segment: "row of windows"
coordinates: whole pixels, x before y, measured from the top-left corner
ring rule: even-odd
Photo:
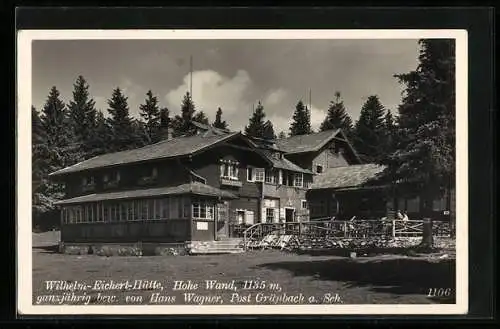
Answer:
[[[196,200],[191,203],[190,198],[174,197],[169,198],[140,200],[113,202],[98,202],[75,206],[67,206],[62,209],[63,222],[67,224],[79,223],[108,222],[138,221],[145,220],[156,220],[190,218],[190,209],[193,218],[202,219],[214,219],[214,204],[203,200]]]
[[[271,169],[256,168],[248,167],[247,170],[247,181],[252,182],[265,182],[271,184],[276,184],[295,187],[304,187],[309,188],[311,181],[304,179],[304,175],[301,173],[291,173],[283,170]]]
[[[114,182],[118,183],[120,181],[121,177],[120,172],[116,171],[112,174],[104,174],[102,177],[102,182],[105,184],[109,183]],[[95,177],[93,176],[87,176],[82,178],[82,185],[85,186],[91,186],[95,185]],[[156,167],[155,167],[150,170],[152,171],[147,173],[141,178],[147,178],[156,179],[158,176],[158,171]]]

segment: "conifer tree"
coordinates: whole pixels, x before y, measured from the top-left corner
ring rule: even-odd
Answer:
[[[330,102],[330,103],[326,118],[325,118],[320,127],[320,131],[323,131],[333,129],[342,129],[344,133],[348,136],[350,136],[353,128],[352,120],[348,114],[345,108],[340,92],[335,92],[335,100]]]
[[[283,131],[282,131],[277,135],[279,136],[276,138],[281,139],[287,138],[287,134]]]
[[[71,131],[72,143],[79,144],[81,147],[81,151],[85,153],[91,151],[89,143],[91,143],[90,139],[93,134],[93,130],[95,129],[97,111],[95,108],[95,101],[90,97],[89,90],[89,85],[81,74],[74,83],[73,98],[68,105],[68,110],[69,122]]]
[[[42,126],[47,138],[46,140],[48,148],[61,148],[67,146],[69,142],[69,138],[66,124],[67,122],[67,112],[65,104],[60,98],[60,93],[54,85],[50,90],[48,97],[44,106],[40,117]]]
[[[252,115],[249,119],[249,124],[245,128],[245,134],[252,137],[260,138],[264,138],[265,130],[265,123],[264,119],[265,117],[264,108],[260,101]]]
[[[193,119],[194,121],[208,125],[209,125],[209,120],[205,113],[202,111],[198,111],[193,117]]]
[[[385,110],[377,95],[370,95],[362,107],[359,119],[356,123],[355,128],[353,141],[354,143],[354,147],[361,157],[364,162],[380,162],[386,155],[386,132],[384,124],[384,114]]]
[[[111,128],[109,124],[104,116],[103,112],[99,110],[96,116],[96,123],[94,131],[92,138],[92,148],[88,155],[90,157],[99,155],[113,151],[110,146],[112,142],[112,135]]]
[[[388,156],[394,152],[397,144],[397,126],[396,126],[394,118],[390,110],[388,110],[384,118],[385,141],[386,151],[383,153]]]
[[[293,115],[293,120],[290,126],[290,136],[310,134],[311,132],[310,115],[309,111],[306,106],[305,107],[301,99],[297,104],[295,111]]]
[[[267,120],[264,125],[263,134],[262,138],[270,140],[275,140],[276,138],[272,122],[269,120]]]
[[[219,107],[216,113],[215,121],[212,123],[213,127],[221,129],[228,129],[228,125],[227,122],[222,120],[222,109]]]
[[[155,97],[150,89],[146,95],[147,97],[144,104],[141,104],[139,107],[140,112],[139,113],[144,121],[145,134],[146,144],[157,143],[160,139],[160,111],[156,95]]]
[[[444,190],[453,187],[455,172],[455,45],[454,40],[444,39],[419,39],[420,50],[418,67],[413,71],[395,76],[405,87],[402,103],[399,107],[398,126],[399,135],[397,149],[387,161],[389,168],[387,172],[390,179],[398,182],[398,186],[405,186],[411,191],[420,196],[421,213],[426,217],[431,218],[433,200],[441,196]],[[432,247],[432,234],[426,234],[421,242],[423,247]]]
[[[138,143],[139,137],[129,114],[128,99],[123,93],[121,89],[118,87],[113,90],[111,98],[108,101],[108,111],[110,115],[108,122],[111,133],[111,138],[109,147],[112,152],[120,151],[130,149],[136,147]]]
[[[191,129],[191,122],[193,119],[195,112],[195,105],[193,101],[189,92],[186,92],[182,101],[181,106],[181,115],[176,115],[172,121],[172,133],[173,137],[176,137],[184,135],[189,134]]]

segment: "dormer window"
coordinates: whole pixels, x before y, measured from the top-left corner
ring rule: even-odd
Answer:
[[[225,160],[221,160],[220,169],[220,177],[225,179],[234,180],[238,180],[239,174],[239,164],[237,161]]]

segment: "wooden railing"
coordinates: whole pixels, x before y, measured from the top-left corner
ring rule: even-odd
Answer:
[[[423,233],[423,221],[415,220],[361,220],[339,221],[334,220],[322,221],[315,220],[307,222],[273,223],[258,223],[251,226],[243,231],[244,246],[250,241],[262,240],[265,236],[272,234],[277,235],[295,235],[300,237],[321,238],[369,238],[378,237],[385,238],[408,237],[420,237]],[[441,222],[433,221],[433,234],[436,236],[450,236],[450,229],[449,222]]]

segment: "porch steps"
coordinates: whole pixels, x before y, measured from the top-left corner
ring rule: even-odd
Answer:
[[[222,240],[212,241],[192,241],[189,248],[190,254],[194,255],[213,254],[229,254],[240,253],[244,252],[242,245],[242,239],[236,238],[227,238]]]

